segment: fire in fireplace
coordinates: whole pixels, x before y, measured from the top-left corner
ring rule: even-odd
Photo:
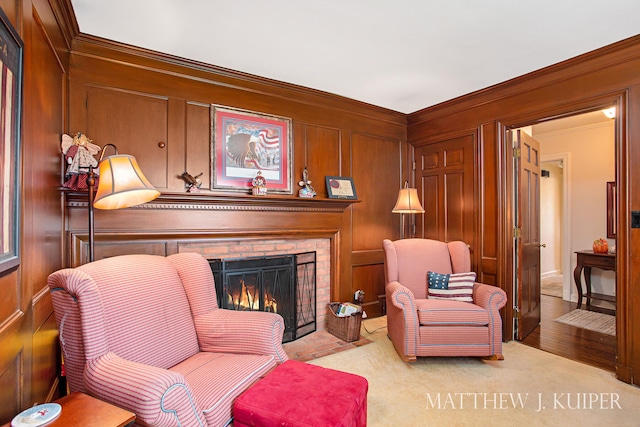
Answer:
[[[316,252],[306,252],[306,253],[235,259],[217,259],[209,260],[216,284],[216,293],[219,306],[224,309],[252,311],[263,311],[277,313],[283,317],[285,326],[283,342],[292,341],[316,330]]]

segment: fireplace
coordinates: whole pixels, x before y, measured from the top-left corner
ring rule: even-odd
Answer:
[[[214,259],[208,260],[215,278],[217,300],[220,308],[234,310],[274,312],[282,316],[285,326],[283,342],[292,341],[316,330],[316,252],[306,252],[304,253],[229,259]]]

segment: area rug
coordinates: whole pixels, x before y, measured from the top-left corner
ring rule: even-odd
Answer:
[[[576,309],[558,318],[554,319],[555,321],[573,326],[598,332],[613,336],[616,336],[616,321],[615,316],[596,312],[579,309]]]
[[[497,361],[466,357],[442,357],[420,358],[415,363],[407,364],[400,359],[387,336],[387,330],[378,328],[386,324],[386,317],[363,320],[371,334],[363,330],[362,335],[374,342],[367,345],[313,360],[308,363],[361,375],[369,381],[367,427],[413,426],[490,426],[495,427],[524,425],[535,426],[621,426],[638,427],[640,418],[640,388],[616,380],[613,373],[532,348],[516,341],[503,344],[504,361]]]

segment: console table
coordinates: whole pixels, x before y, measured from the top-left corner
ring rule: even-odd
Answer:
[[[577,257],[577,264],[574,273],[574,278],[578,293],[578,299],[577,308],[580,309],[582,305],[583,295],[587,298],[586,302],[587,310],[591,305],[591,299],[608,301],[615,303],[617,297],[596,293],[592,293],[591,288],[591,268],[597,268],[604,270],[616,271],[616,254],[610,253],[594,253],[592,250],[576,251]],[[586,289],[586,295],[583,294],[581,277],[584,269],[584,274]]]

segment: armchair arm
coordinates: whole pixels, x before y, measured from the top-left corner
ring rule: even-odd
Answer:
[[[415,359],[417,350],[419,325],[417,310],[413,293],[406,287],[395,280],[386,284],[387,320],[388,334],[393,342],[397,352],[410,359]]]
[[[87,362],[84,378],[87,388],[93,396],[134,412],[137,418],[136,422],[141,422],[145,425],[164,426],[197,426],[206,425],[200,409],[182,375],[172,371],[125,360],[110,351],[104,355]]]
[[[491,355],[498,355],[502,358],[502,322],[499,310],[507,304],[507,295],[500,287],[474,282],[473,299],[475,304],[483,308],[489,312],[489,331],[491,351]]]
[[[490,311],[497,311],[506,305],[507,301],[507,294],[499,287],[476,282],[475,284],[474,282],[473,297],[474,304],[478,305]]]
[[[196,329],[201,350],[209,352],[242,353],[273,355],[278,364],[289,360],[282,346],[282,342],[284,331],[284,321],[280,315],[273,313],[254,311],[238,311],[222,309],[216,309],[195,318]]]

